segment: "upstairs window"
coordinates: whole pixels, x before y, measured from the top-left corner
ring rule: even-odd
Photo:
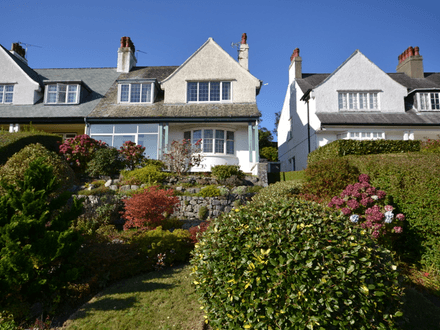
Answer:
[[[214,102],[231,101],[231,82],[219,82],[210,81],[206,82],[187,82],[187,102]]]
[[[0,85],[0,103],[13,103],[13,97],[14,85]]]
[[[378,92],[339,92],[338,95],[339,110],[379,110],[378,97]]]
[[[119,84],[119,103],[152,103],[152,83],[129,83],[125,84]]]
[[[432,92],[434,93],[418,93],[419,103],[419,110],[429,111],[434,110],[440,110],[440,104],[439,97],[440,93],[436,92]]]
[[[46,104],[75,104],[79,103],[79,96],[80,86],[77,84],[65,84],[59,83],[57,84],[51,84],[47,85],[46,90]]]

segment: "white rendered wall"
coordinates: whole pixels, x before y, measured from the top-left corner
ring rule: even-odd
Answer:
[[[210,37],[207,42],[188,59],[171,77],[166,79],[161,85],[165,92],[165,103],[187,103],[187,81],[232,81],[232,102],[236,103],[245,102],[256,102],[256,90],[260,85],[260,81],[249,73],[247,70],[242,67]]]
[[[0,49],[0,84],[14,84],[13,104],[20,105],[29,104],[33,104],[39,100],[43,94],[38,92],[40,88],[39,84],[30,78],[8,55],[4,53],[3,49]]]

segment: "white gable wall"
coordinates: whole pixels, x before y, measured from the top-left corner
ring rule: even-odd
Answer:
[[[315,88],[314,92],[317,101],[316,108],[316,112],[338,112],[338,90],[343,91],[360,91],[379,90],[379,110],[382,112],[392,112],[396,113],[405,111],[404,102],[404,98],[407,94],[407,89],[395,81],[357,50],[353,55],[319,86]]]
[[[42,93],[39,92],[40,88],[39,84],[34,81],[6,54],[0,49],[0,84],[14,84],[13,104],[20,105],[30,104],[34,104],[42,97]]]
[[[243,68],[211,38],[196,52],[174,73],[162,83],[162,87],[165,91],[165,103],[187,103],[187,81],[232,81],[232,103],[251,102],[256,102],[256,88],[260,86],[260,81]]]

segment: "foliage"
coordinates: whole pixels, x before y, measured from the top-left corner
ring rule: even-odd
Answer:
[[[122,212],[122,216],[126,221],[124,225],[124,230],[134,227],[139,228],[146,228],[158,226],[165,218],[164,213],[172,214],[175,207],[180,200],[174,195],[174,191],[171,189],[168,190],[160,189],[156,186],[146,188],[143,192],[134,195],[130,198],[122,200],[126,209]]]
[[[29,144],[11,157],[9,159],[4,166],[0,167],[0,178],[9,184],[13,184],[18,180],[24,180],[24,175],[30,164],[38,158],[44,158],[44,164],[51,166],[54,174],[60,182],[61,184],[59,191],[65,190],[69,188],[73,185],[75,177],[74,173],[67,163],[64,161],[54,152],[48,150],[42,145],[38,143],[34,144]]]
[[[150,185],[155,184],[160,184],[169,174],[161,171],[156,165],[151,164],[139,169],[137,169],[130,171],[123,171],[121,172],[123,179],[123,181],[127,182],[131,184],[146,184]]]
[[[47,149],[54,152],[58,152],[58,146],[62,139],[59,135],[53,134],[48,133],[40,131],[22,132],[11,133],[0,130],[0,166],[6,163],[8,159],[25,147],[30,144],[34,144],[38,143],[42,145]]]
[[[203,156],[201,154],[201,140],[198,140],[196,143],[192,144],[190,139],[182,139],[181,143],[175,139],[168,147],[168,152],[164,153],[163,158],[165,163],[170,170],[180,175],[187,172],[194,166],[199,166],[203,160]]]
[[[209,212],[208,208],[206,206],[202,206],[199,208],[198,215],[199,219],[204,220],[207,216]]]
[[[328,200],[342,191],[348,184],[356,182],[359,172],[357,168],[351,165],[346,158],[335,158],[312,163],[308,165],[305,171],[305,176],[306,182],[304,186],[304,197],[308,199]]]
[[[90,137],[86,134],[82,135],[77,135],[76,137],[67,139],[60,145],[59,150],[60,153],[72,167],[75,171],[84,172],[86,169],[88,164],[94,157],[96,151],[102,148],[106,148],[109,146],[107,144],[101,141],[98,141]]]
[[[202,221],[198,226],[194,226],[188,229],[191,236],[191,242],[194,244],[198,243],[200,238],[207,229],[209,227],[210,223],[209,221]]]
[[[246,189],[246,193],[256,193],[260,192],[263,188],[264,187],[257,185],[253,185],[255,186],[251,186]]]
[[[216,165],[211,168],[211,172],[212,174],[216,179],[221,181],[229,178],[232,176],[236,176],[240,179],[243,179],[245,176],[244,172],[241,170],[239,165]]]
[[[261,189],[259,193],[252,197],[252,205],[263,205],[267,202],[273,200],[283,197],[291,197],[300,193],[302,189],[302,183],[294,181],[286,181],[282,182],[278,182],[270,185],[262,189]]]
[[[1,183],[6,192],[0,199],[0,248],[2,255],[0,262],[0,305],[5,306],[18,299],[32,303],[45,298],[47,303],[52,303],[56,292],[70,280],[75,279],[78,275],[78,269],[69,267],[67,260],[78,250],[80,243],[79,235],[69,228],[71,221],[78,216],[81,210],[81,205],[75,198],[70,207],[66,206],[71,194],[62,194],[53,198],[53,193],[58,189],[59,183],[50,166],[46,165],[44,160],[40,158],[33,161],[25,172],[23,180],[18,180],[15,186]]]
[[[426,141],[422,141],[421,144],[420,151],[426,153],[440,153],[440,135],[438,139],[427,139]]]
[[[279,177],[278,181],[282,181],[301,180],[299,181],[305,180],[305,170],[301,170],[303,171],[292,171],[286,172],[274,173],[279,175]],[[267,174],[271,174],[273,173],[269,173]]]
[[[421,261],[423,265],[440,269],[440,232],[440,154],[432,153],[411,153],[407,154],[372,155],[359,157],[353,156],[348,157],[352,165],[358,167],[360,171],[370,176],[372,185],[379,187],[393,197],[392,201],[396,208],[405,215],[408,226],[405,230],[404,242],[402,244],[404,248],[404,254],[400,256],[405,260],[413,262]]]
[[[221,196],[221,192],[220,189],[213,185],[209,185],[211,186],[207,186],[203,187],[197,195],[203,197],[214,197]]]
[[[87,189],[81,190],[77,192],[77,195],[85,196],[94,195],[100,195],[98,196],[109,194],[114,194],[115,192],[108,187],[102,186],[98,186],[98,187],[91,189]]]
[[[145,158],[144,154],[145,148],[144,146],[138,145],[131,141],[127,141],[120,147],[119,152],[124,160],[123,162],[125,166],[126,167],[131,170],[133,170],[137,167],[138,167],[142,165]]]
[[[260,152],[260,156],[268,160],[269,161],[277,161],[278,159],[278,150],[276,147],[270,146],[271,147],[266,147],[262,148]]]
[[[164,170],[166,168],[166,164],[163,161],[154,159],[144,158],[142,162],[142,167],[148,166],[149,165],[153,165],[157,167],[160,171]]]
[[[380,154],[396,153],[415,152],[420,151],[420,140],[371,140],[337,140],[315,150],[308,155],[308,164],[327,159],[331,159],[348,155],[357,155]]]
[[[402,290],[399,285],[397,272],[389,251],[375,244],[362,228],[352,227],[339,216],[333,214],[318,204],[294,199],[278,199],[256,207],[250,204],[234,211],[213,222],[194,249],[192,261],[194,281],[203,308],[212,327],[226,329],[395,329],[395,318],[400,316]]]
[[[115,148],[110,147],[108,148],[103,148],[99,149],[95,152],[92,160],[88,162],[87,166],[86,173],[93,177],[106,176],[114,176],[120,172],[125,166],[121,153]]]
[[[261,150],[266,147],[274,147],[273,138],[271,131],[264,127],[263,127],[259,129],[259,136],[258,134],[259,142],[259,147],[260,153],[261,155]]]
[[[371,186],[369,182],[370,178],[365,174],[359,175],[359,182],[352,185],[348,185],[339,196],[334,196],[327,206],[335,208],[340,211],[343,215],[348,216],[351,223],[359,225],[363,228],[368,230],[372,237],[388,248],[392,248],[392,243],[396,235],[401,234],[403,230],[401,221],[405,221],[405,216],[400,213],[395,216],[393,212],[394,208],[392,205],[387,205],[386,197],[386,193]]]

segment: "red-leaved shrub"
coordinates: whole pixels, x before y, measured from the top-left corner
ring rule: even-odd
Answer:
[[[195,244],[198,243],[199,240],[203,234],[207,229],[209,227],[210,223],[209,221],[203,221],[205,222],[201,222],[198,226],[196,226],[189,228],[189,232],[191,235],[191,239],[190,237],[191,242]]]
[[[167,190],[161,189],[157,186],[147,187],[143,192],[133,195],[131,198],[123,199],[125,207],[125,211],[122,212],[122,216],[126,221],[124,225],[124,230],[134,227],[144,229],[153,228],[161,224],[165,217],[164,213],[170,214],[173,212],[174,208],[179,201],[178,197],[174,196],[174,190],[171,189]]]

